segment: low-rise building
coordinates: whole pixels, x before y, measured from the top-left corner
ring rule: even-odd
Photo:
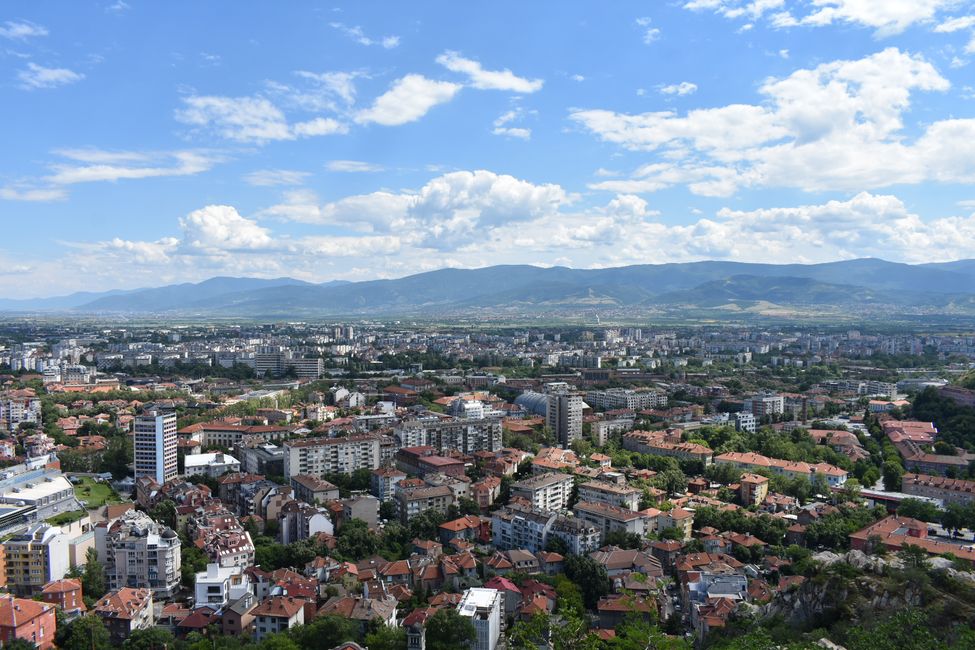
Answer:
[[[232,456],[221,452],[212,453],[187,455],[184,460],[185,476],[203,475],[214,479],[227,473],[240,472],[241,468],[241,462]]]
[[[466,591],[457,607],[457,612],[462,616],[469,619],[475,628],[476,635],[470,646],[471,650],[496,650],[503,632],[504,612],[504,598],[501,592],[495,589],[481,588],[471,588]]]
[[[148,589],[123,587],[106,595],[95,604],[93,611],[102,620],[109,632],[113,645],[121,645],[135,630],[151,628],[154,624],[152,591]]]
[[[578,496],[579,500],[594,503],[600,503],[632,510],[638,510],[642,492],[639,490],[624,483],[596,480],[579,485]]]
[[[294,493],[294,498],[309,504],[316,505],[324,504],[328,501],[337,500],[340,494],[338,487],[326,480],[309,475],[299,474],[291,477],[290,483]]]
[[[912,495],[937,499],[946,504],[951,503],[967,504],[975,501],[975,481],[959,479],[954,479],[938,476],[908,473],[903,475],[902,480],[901,492]]]
[[[53,605],[32,600],[12,597],[2,597],[0,601],[0,646],[6,646],[11,642],[17,639],[33,644],[39,650],[48,650],[54,647],[56,628],[56,620],[55,609]]]

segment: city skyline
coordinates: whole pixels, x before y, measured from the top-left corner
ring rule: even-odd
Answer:
[[[217,275],[359,280],[400,276],[438,268],[518,263],[589,268],[711,259],[757,262],[818,262],[869,256],[912,263],[975,257],[975,152],[962,144],[975,135],[969,70],[975,49],[975,9],[970,2],[935,0],[899,5],[884,2],[683,0],[672,3],[615,3],[596,12],[590,5],[459,7],[256,6],[231,14],[225,4],[165,9],[135,2],[98,2],[57,6],[10,3],[0,17],[3,115],[11,126],[0,165],[0,205],[7,230],[0,251],[0,296],[14,298],[197,281]]]

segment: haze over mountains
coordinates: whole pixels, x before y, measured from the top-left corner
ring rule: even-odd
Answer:
[[[297,315],[386,315],[497,308],[551,309],[562,308],[683,306],[709,308],[762,302],[786,306],[850,306],[881,305],[927,307],[949,311],[975,310],[975,259],[911,266],[872,258],[808,265],[781,265],[710,261],[678,264],[638,265],[592,270],[516,265],[466,269],[443,269],[395,279],[354,282],[337,281],[315,284],[289,278],[268,279],[217,277],[198,283],[186,283],[153,288],[78,293],[54,298],[0,301],[0,310],[8,312],[68,312],[78,314],[204,314],[258,317]]]

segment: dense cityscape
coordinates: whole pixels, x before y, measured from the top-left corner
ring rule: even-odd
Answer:
[[[586,0],[464,2],[7,0],[0,2],[0,628],[0,650],[975,650],[975,0]]]
[[[156,326],[71,325],[17,319],[0,329],[2,581],[10,595],[1,633],[48,648],[199,646],[253,644],[260,647],[422,648],[647,647],[742,647],[807,642],[865,648],[907,624],[936,642],[963,648],[972,641],[967,605],[975,545],[975,337],[966,335],[730,327],[657,329],[629,327],[509,329],[420,328],[374,322]],[[832,617],[851,606],[859,610],[839,625]]]

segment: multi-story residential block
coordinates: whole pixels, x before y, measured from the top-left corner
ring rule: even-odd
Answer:
[[[194,607],[200,607],[207,606],[219,611],[230,602],[235,601],[249,592],[250,584],[247,574],[242,571],[240,567],[222,567],[215,563],[208,563],[205,571],[196,574],[194,585]]]
[[[757,421],[755,416],[750,412],[741,411],[734,414],[735,416],[735,424],[736,430],[755,433],[757,429]]]
[[[631,510],[638,510],[642,491],[636,488],[629,486],[624,483],[597,480],[585,483],[579,486],[578,497],[580,501],[605,504]]]
[[[769,490],[769,480],[767,477],[750,473],[746,473],[741,476],[740,483],[740,497],[743,504],[747,506],[755,505],[759,505],[764,502]]]
[[[113,645],[120,645],[135,631],[152,627],[154,622],[153,611],[153,594],[150,589],[123,587],[113,591],[106,595],[97,602],[93,609],[93,613],[101,618],[109,632]]]
[[[457,612],[463,617],[468,618],[473,625],[476,633],[475,639],[470,643],[471,650],[497,650],[504,627],[504,598],[502,592],[495,589],[481,588],[471,588],[466,591],[457,607]]]
[[[177,419],[176,412],[150,411],[136,417],[133,424],[134,438],[134,456],[135,478],[150,476],[161,485],[178,476],[177,453]]]
[[[502,448],[502,425],[499,419],[481,418],[483,419],[461,419],[436,422],[416,421],[405,421],[393,431],[399,447],[407,447],[430,446],[439,452],[459,451],[465,454],[471,454],[477,451],[496,451]]]
[[[6,646],[16,639],[32,644],[39,650],[48,650],[54,647],[56,627],[56,617],[54,605],[33,600],[10,597],[5,597],[0,600],[0,646]]]
[[[656,517],[659,513],[655,510],[653,515],[646,512],[640,512],[601,503],[593,503],[581,501],[575,505],[574,510],[576,517],[593,525],[600,531],[601,539],[605,538],[606,534],[618,531],[636,534],[642,537],[656,529]]]
[[[557,441],[562,448],[567,448],[576,440],[582,438],[583,426],[583,412],[585,405],[582,396],[560,391],[550,392],[547,396],[546,424],[554,433]]]
[[[371,485],[370,492],[382,502],[395,498],[395,488],[397,483],[408,476],[405,472],[392,468],[383,467],[373,471],[371,477]]]
[[[338,438],[310,438],[286,441],[283,446],[285,452],[284,465],[285,475],[289,477],[302,474],[320,477],[332,473],[344,473],[349,474],[359,469],[377,469],[380,465],[380,436],[364,434]]]
[[[711,464],[713,457],[712,450],[700,444],[680,441],[679,435],[673,436],[661,431],[632,431],[623,435],[623,447],[629,451],[677,458],[681,460],[694,461],[702,463],[706,466]]]
[[[555,472],[545,472],[511,484],[511,495],[527,498],[537,510],[556,511],[566,508],[569,502],[574,482],[572,475]]]
[[[5,394],[0,400],[0,423],[10,432],[17,431],[21,423],[30,423],[36,425],[39,429],[42,422],[41,407],[41,399],[35,395],[33,390],[12,391]]]
[[[290,482],[296,499],[312,505],[319,504],[323,504],[328,501],[337,500],[340,495],[338,487],[326,480],[309,475],[300,474],[292,476]]]
[[[24,533],[15,536],[4,543],[5,565],[8,588],[16,593],[24,595],[34,595],[39,593],[45,584],[63,578],[70,568],[69,553],[70,538],[61,528],[44,523],[31,525]]]
[[[455,502],[453,492],[449,486],[440,486],[438,487],[421,487],[406,489],[399,489],[397,495],[399,513],[402,524],[407,524],[411,518],[423,511],[431,509],[443,513]]]
[[[549,539],[554,536],[564,541],[571,552],[577,554],[588,553],[598,548],[601,536],[599,531],[594,526],[575,517],[566,517],[553,512],[542,511],[516,506],[508,506],[492,512],[492,544],[500,550],[523,549],[533,553],[544,551]]]
[[[749,452],[742,453],[736,452],[729,452],[715,457],[715,464],[729,464],[744,471],[753,470],[761,468],[790,478],[803,477],[811,480],[818,475],[822,475],[830,486],[842,485],[847,479],[848,473],[844,470],[826,463],[810,463],[790,461],[772,458]]]
[[[465,463],[460,459],[438,455],[433,447],[429,446],[401,448],[396,454],[395,459],[397,468],[410,474],[421,476],[433,473],[439,473],[456,476],[464,476],[466,468]]]
[[[643,390],[639,391],[631,389],[614,388],[610,389],[586,391],[585,400],[588,405],[605,410],[622,409],[638,410],[664,407],[668,404],[666,394],[652,390]]]
[[[752,413],[757,419],[766,416],[784,413],[785,401],[782,395],[763,394],[761,395],[755,395],[743,401],[743,411]]]
[[[623,433],[632,429],[636,420],[632,417],[622,417],[618,418],[596,421],[591,424],[591,434],[594,443],[600,447],[604,446],[608,443],[610,436]]]
[[[911,495],[932,498],[940,500],[946,504],[951,503],[966,504],[975,502],[975,481],[968,480],[947,478],[942,476],[909,473],[902,476],[901,492]]]
[[[181,577],[181,549],[179,537],[172,529],[159,525],[143,512],[130,510],[114,521],[99,523],[95,528],[95,547],[100,562],[104,565],[109,589],[117,590],[125,587],[148,588],[161,599],[171,598],[178,591]]]

